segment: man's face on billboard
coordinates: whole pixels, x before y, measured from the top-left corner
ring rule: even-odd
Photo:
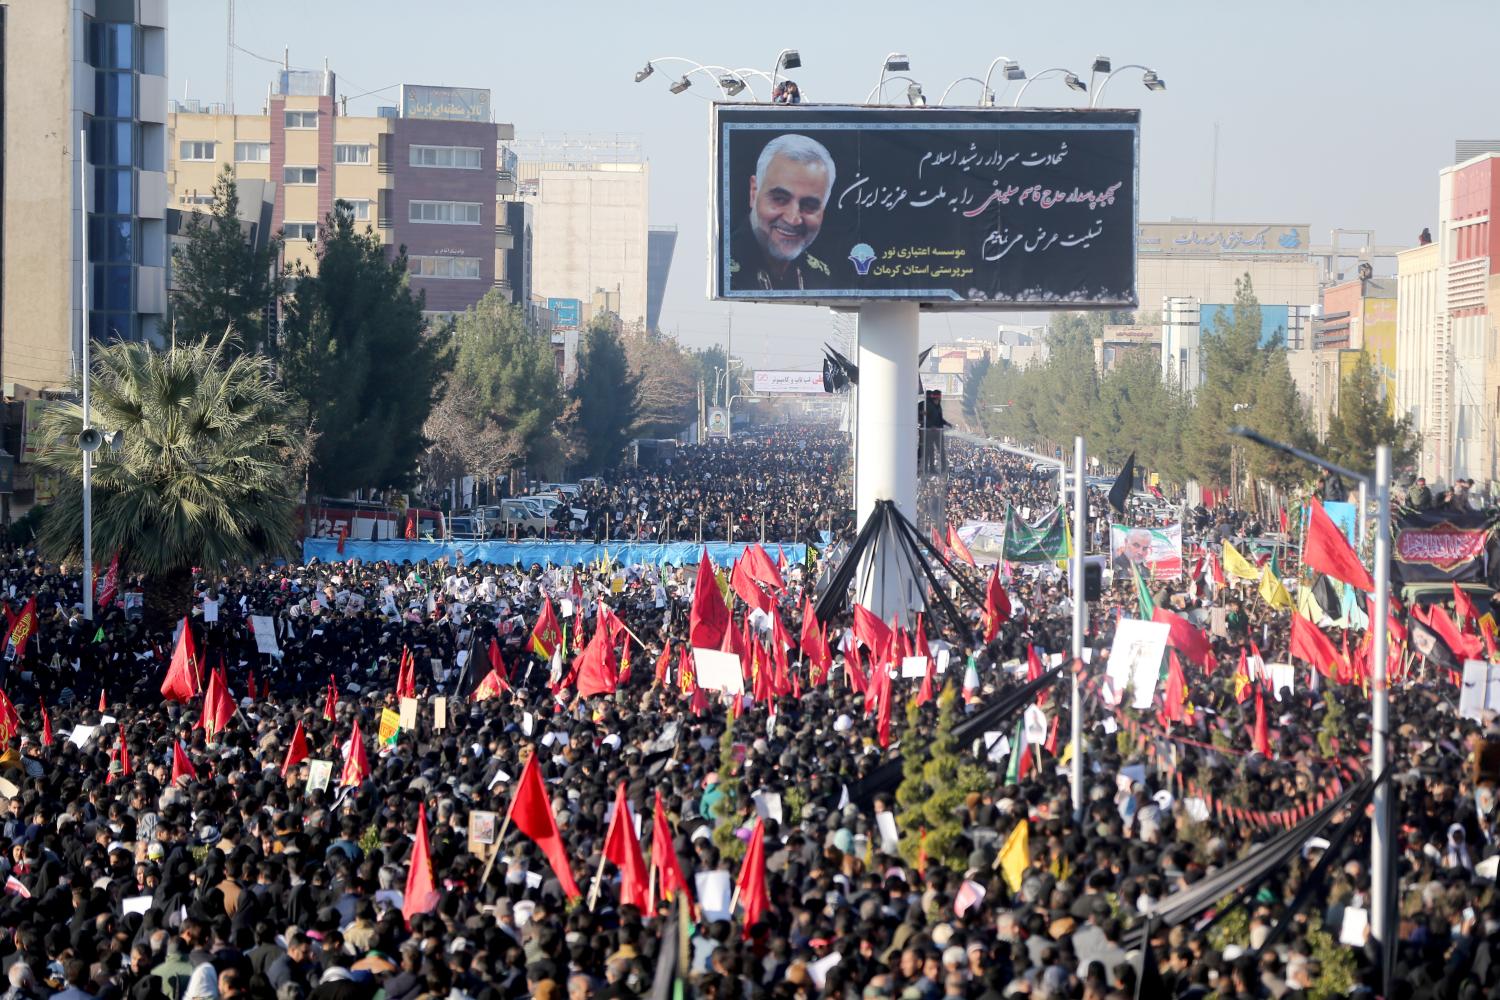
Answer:
[[[1127,536],[1125,548],[1126,554],[1131,561],[1140,563],[1149,561],[1152,546],[1149,534],[1138,532],[1133,532]]]
[[[783,262],[793,261],[814,242],[821,227],[828,193],[829,180],[826,168],[821,163],[801,163],[779,155],[773,157],[767,167],[763,184],[759,184],[753,175],[750,181],[750,194],[752,227],[758,242],[769,258]]]

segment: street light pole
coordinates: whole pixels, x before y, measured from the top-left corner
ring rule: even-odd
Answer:
[[[1358,483],[1363,490],[1373,486],[1376,505],[1376,532],[1373,555],[1372,635],[1371,682],[1371,773],[1374,779],[1371,849],[1371,937],[1377,946],[1385,995],[1389,995],[1394,944],[1390,910],[1394,870],[1389,827],[1390,813],[1390,784],[1386,777],[1388,761],[1389,694],[1387,690],[1391,507],[1390,484],[1390,447],[1377,445],[1374,477],[1336,465],[1302,449],[1269,439],[1247,427],[1231,427],[1230,432]]]
[[[1073,550],[1070,570],[1073,595],[1072,626],[1071,736],[1073,751],[1071,763],[1071,793],[1075,822],[1081,819],[1084,807],[1083,784],[1082,701],[1079,666],[1082,660],[1087,608],[1084,593],[1084,550],[1086,542],[1087,514],[1084,438],[1077,436],[1074,442],[1074,505]]]
[[[80,344],[82,415],[82,433],[79,438],[82,454],[82,599],[84,620],[93,621],[94,593],[92,551],[92,450],[86,443],[91,425],[90,400],[90,343],[88,285],[88,236],[86,130],[79,131],[80,220]]]

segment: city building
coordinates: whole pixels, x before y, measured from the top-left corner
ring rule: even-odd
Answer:
[[[1095,370],[1101,376],[1117,367],[1131,354],[1147,353],[1154,357],[1160,356],[1161,327],[1157,325],[1119,325],[1111,324],[1104,327],[1103,336],[1093,339]]]
[[[1262,342],[1268,344],[1278,335],[1291,351],[1303,349],[1309,317],[1318,301],[1323,266],[1310,244],[1310,227],[1305,224],[1242,224],[1183,222],[1141,224],[1138,242],[1137,282],[1141,323],[1151,326],[1159,309],[1162,374],[1193,390],[1202,383],[1201,336],[1228,321],[1235,299],[1236,283],[1248,275],[1261,307]]]
[[[356,223],[375,232],[391,251],[406,247],[413,290],[423,292],[427,314],[442,317],[468,308],[494,288],[513,296],[509,255],[515,243],[507,209],[500,200],[514,193],[514,176],[499,141],[513,137],[513,127],[493,122],[488,89],[402,85],[398,106],[380,108],[375,116],[350,116],[341,105],[332,71],[280,71],[261,114],[230,115],[220,106],[175,101],[169,120],[170,185],[174,207],[191,210],[211,204],[214,181],[225,168],[232,168],[238,180],[275,182],[274,225],[284,233],[286,261],[315,270],[317,230],[339,201],[347,203]]]
[[[517,157],[518,198],[534,206],[533,294],[548,299],[575,299],[583,305],[582,325],[594,318],[596,301],[615,312],[625,326],[644,326],[648,319],[648,210],[649,168],[635,139],[610,135],[606,137],[561,135],[530,138],[510,144]]]
[[[677,226],[649,226],[647,236],[647,302],[646,329],[653,331],[659,330],[660,316],[678,235]]]
[[[1397,279],[1369,277],[1324,287],[1317,317],[1313,321],[1310,348],[1289,356],[1295,380],[1302,373],[1299,388],[1307,402],[1313,430],[1320,436],[1327,432],[1331,416],[1338,409],[1341,384],[1363,355],[1368,356],[1381,378],[1381,398],[1395,408],[1398,364],[1397,325]]]
[[[1450,483],[1457,478],[1472,478],[1487,486],[1500,477],[1496,427],[1500,417],[1500,359],[1495,352],[1497,296],[1500,292],[1500,229],[1491,228],[1490,215],[1500,204],[1500,154],[1486,152],[1440,171],[1436,242],[1407,251],[1399,257],[1398,352],[1403,370],[1397,385],[1397,408],[1412,416],[1423,439],[1421,472],[1432,482]]]
[[[0,122],[4,122],[0,150],[0,377],[10,398],[63,386],[78,364],[85,311],[92,337],[162,343],[166,310],[167,0],[30,0],[0,4]],[[80,189],[80,133],[86,133],[86,204]],[[87,232],[88,302],[83,299],[84,228]],[[17,494],[30,490],[17,476]]]

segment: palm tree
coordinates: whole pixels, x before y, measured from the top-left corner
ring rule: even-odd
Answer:
[[[284,553],[293,537],[298,455],[287,432],[288,397],[277,385],[269,361],[253,354],[231,357],[225,339],[216,344],[202,343],[155,351],[142,344],[119,342],[94,350],[91,391],[92,424],[114,442],[93,453],[93,557],[105,563],[118,551],[121,571],[146,577],[146,610],[167,618],[184,615],[191,601],[193,568],[235,567],[267,555]],[[44,553],[56,559],[80,559],[82,524],[81,388],[75,376],[72,398],[48,407],[40,425],[45,444],[37,464],[62,478],[58,495],[44,519],[39,538]]]

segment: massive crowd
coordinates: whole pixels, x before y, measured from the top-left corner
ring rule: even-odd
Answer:
[[[1368,826],[1340,844],[1316,838],[1212,926],[1147,924],[1174,896],[1266,845],[1286,827],[1273,823],[1365,774],[1370,726],[1363,690],[1294,667],[1291,686],[1241,701],[1242,654],[1287,664],[1288,618],[1249,587],[1216,586],[1207,568],[1150,585],[1152,603],[1206,625],[1212,655],[1181,667],[1179,710],[1114,708],[1097,687],[1119,622],[1142,613],[1135,585],[1118,579],[1090,609],[1085,714],[1085,810],[1074,816],[1067,773],[1068,676],[1036,706],[1063,735],[1021,745],[1014,718],[953,749],[962,760],[947,835],[930,856],[898,793],[861,794],[893,754],[916,758],[953,739],[943,712],[974,719],[1035,674],[1028,663],[1068,649],[1070,599],[1054,566],[1005,568],[1009,615],[986,643],[981,605],[957,593],[975,633],[949,631],[945,674],[891,681],[896,711],[868,714],[871,650],[855,657],[847,608],[827,624],[835,662],[827,677],[801,660],[803,611],[828,565],[792,563],[751,630],[779,618],[791,640],[792,693],[727,700],[682,680],[697,568],[623,566],[511,567],[434,560],[205,568],[195,578],[188,625],[205,674],[221,666],[235,707],[221,731],[199,728],[203,704],[162,698],[178,614],[151,590],[82,620],[77,576],[22,549],[5,554],[0,580],[14,616],[35,597],[37,620],[21,655],[5,665],[0,797],[0,958],[8,998],[413,1000],[670,996],[675,967],[696,997],[1037,998],[1375,996],[1379,972],[1356,915],[1370,910]],[[1500,997],[1494,791],[1471,780],[1468,744],[1481,726],[1456,714],[1457,688],[1444,671],[1412,668],[1393,697],[1392,761],[1399,800],[1397,997]],[[695,538],[697,510],[744,541],[761,536],[788,540],[832,512],[834,535],[848,534],[847,454],[835,441],[792,433],[685,453],[669,468],[618,477],[585,499],[618,526],[639,512],[652,537]],[[956,522],[1054,502],[1055,476],[971,444],[950,449],[950,517]],[[545,603],[561,615],[569,644],[594,632],[604,604],[620,619],[631,667],[613,695],[578,697],[575,678],[528,647]],[[620,786],[647,856],[670,849],[687,875],[692,901],[667,898],[655,874],[645,908],[605,852]],[[471,813],[505,815],[534,759],[580,899],[532,838],[471,823]],[[402,915],[420,822],[426,833],[437,897],[430,909]],[[752,921],[721,892],[759,852],[766,882]],[[382,742],[382,714],[396,712],[405,651],[414,665],[416,714]],[[1189,539],[1251,536],[1244,516],[1217,514],[1189,531]],[[1305,906],[1298,896],[1325,850],[1338,854]],[[309,759],[283,767],[300,729]],[[983,591],[989,568],[957,568]],[[1268,716],[1263,744],[1254,734],[1258,699]],[[369,773],[343,780],[362,753]],[[1108,521],[1102,492],[1090,507]]]

